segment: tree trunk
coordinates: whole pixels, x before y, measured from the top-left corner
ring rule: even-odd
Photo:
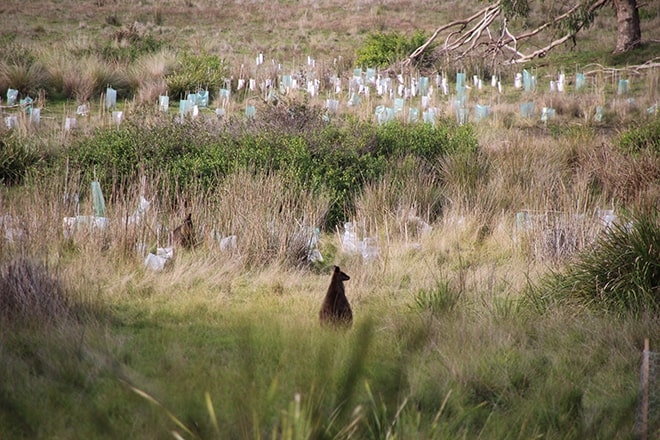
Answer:
[[[629,51],[639,46],[641,42],[641,33],[639,16],[636,0],[612,0],[616,11],[617,23],[617,35],[616,46],[614,52],[616,53]]]

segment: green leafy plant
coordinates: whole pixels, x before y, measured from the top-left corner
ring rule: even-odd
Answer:
[[[266,172],[276,171],[287,178],[290,184],[327,192],[334,201],[326,218],[328,226],[333,226],[345,219],[354,209],[355,198],[368,182],[374,182],[384,175],[387,170],[395,167],[400,159],[410,156],[433,162],[441,156],[476,150],[476,141],[471,129],[445,121],[435,126],[394,123],[379,127],[368,124],[327,125],[306,131],[296,129],[282,130],[280,122],[275,128],[265,124],[265,129],[254,130],[244,126],[238,126],[226,132],[212,133],[202,128],[202,122],[192,121],[186,124],[172,124],[170,120],[151,124],[138,122],[125,124],[119,129],[104,129],[72,146],[67,153],[73,168],[89,175],[94,170],[103,187],[119,191],[138,180],[140,173],[162,176],[162,193],[173,199],[177,195],[167,192],[174,189],[185,190],[194,186],[208,189],[214,187],[229,173],[239,170],[254,169]]]
[[[360,66],[369,67],[386,67],[402,60],[420,46],[426,41],[426,34],[422,31],[417,31],[408,37],[397,32],[385,33],[373,33],[368,35],[362,47],[357,50],[356,57],[356,64]],[[426,50],[426,54],[419,58],[419,65],[426,66],[432,64],[432,53],[434,45],[430,45]]]
[[[196,55],[186,52],[182,54],[178,65],[171,74],[167,75],[165,79],[170,95],[171,96],[185,98],[188,92],[195,92],[206,89],[212,94],[224,85],[224,81],[227,77],[228,68],[224,60],[218,56],[206,54]]]

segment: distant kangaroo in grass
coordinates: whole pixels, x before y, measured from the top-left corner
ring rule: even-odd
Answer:
[[[193,223],[192,222],[191,216],[190,212],[184,220],[182,224],[175,228],[173,232],[173,242],[175,245],[179,245],[187,249],[191,249],[195,244]]]
[[[351,308],[345,294],[344,282],[351,279],[346,273],[342,272],[338,266],[334,266],[331,282],[326,294],[325,298],[319,313],[320,321],[322,325],[329,325],[335,327],[350,327],[352,324],[352,313]]]

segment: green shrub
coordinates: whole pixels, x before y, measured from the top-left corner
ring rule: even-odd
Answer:
[[[228,68],[224,60],[218,56],[205,54],[199,55],[195,55],[185,52],[181,57],[177,66],[172,73],[165,77],[170,96],[185,99],[188,92],[194,93],[200,90],[208,89],[211,95],[218,90],[224,85],[224,81],[228,74]]]
[[[159,182],[158,190],[166,197],[173,198],[177,189],[182,189],[191,184],[208,187],[218,183],[217,177],[228,173],[229,149],[225,149],[224,137],[214,137],[205,129],[199,121],[190,121],[186,124],[174,124],[170,122],[150,124],[139,121],[124,123],[120,129],[99,129],[92,137],[82,139],[67,150],[66,154],[73,169],[80,171],[83,179],[90,180],[94,171],[102,186],[114,194],[137,182],[142,174],[155,179]]]
[[[478,145],[473,129],[469,124],[460,126],[447,119],[440,121],[434,126],[427,124],[404,124],[397,122],[385,124],[376,128],[376,143],[380,153],[388,157],[395,156],[401,157],[411,154],[433,162],[442,156],[463,152],[472,153],[477,151]]]
[[[427,38],[423,31],[417,31],[408,38],[396,32],[386,33],[372,33],[367,36],[364,45],[357,50],[356,57],[356,65],[366,67],[386,67],[404,59],[425,42]],[[433,45],[430,45],[417,63],[428,67],[432,62],[432,57]]]

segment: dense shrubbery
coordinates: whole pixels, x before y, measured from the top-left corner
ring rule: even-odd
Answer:
[[[183,190],[194,187],[211,188],[219,183],[228,173],[243,169],[254,169],[279,172],[289,178],[291,182],[311,189],[328,191],[336,202],[327,221],[335,222],[344,210],[352,208],[354,196],[369,182],[373,182],[384,174],[386,170],[394,168],[401,157],[412,156],[431,162],[444,155],[460,151],[476,151],[477,144],[470,127],[459,127],[445,120],[436,126],[393,123],[382,126],[360,123],[341,125],[329,124],[314,130],[285,132],[275,128],[254,130],[247,126],[234,126],[224,129],[206,122],[192,121],[185,124],[173,124],[168,121],[149,125],[125,123],[120,129],[99,130],[94,136],[83,139],[67,151],[72,168],[88,174],[95,171],[104,188],[112,189],[113,193],[137,181],[142,174],[159,179],[162,191]]]
[[[370,34],[366,37],[364,45],[357,50],[356,57],[356,65],[366,67],[386,67],[391,65],[398,61],[402,60],[420,46],[426,42],[426,36],[423,31],[416,31],[409,38],[396,32],[386,33],[376,33]],[[423,54],[419,59],[420,65],[428,66],[433,63],[431,56]],[[426,54],[431,54],[433,51],[433,45],[426,50]]]

